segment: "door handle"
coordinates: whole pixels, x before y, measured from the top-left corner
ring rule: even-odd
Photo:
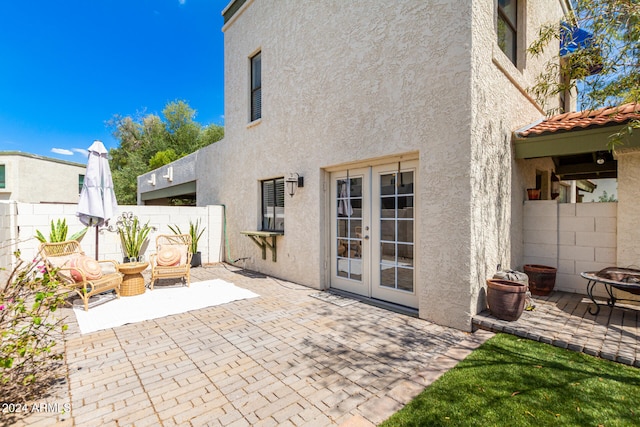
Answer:
[[[369,235],[365,235],[364,238],[366,240],[370,239],[369,238]]]

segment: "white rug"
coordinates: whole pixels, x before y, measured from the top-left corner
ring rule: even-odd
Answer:
[[[144,294],[112,300],[84,311],[82,306],[78,307],[74,306],[74,311],[82,334],[162,317],[198,309],[227,303],[238,300],[258,297],[259,295],[220,279],[199,282],[192,282],[190,287],[179,287],[163,288],[156,286],[153,292],[147,289]]]

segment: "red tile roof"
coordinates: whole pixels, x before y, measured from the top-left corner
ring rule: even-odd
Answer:
[[[516,131],[516,136],[521,137],[534,136],[561,131],[569,131],[578,128],[584,129],[589,127],[600,126],[604,126],[610,124],[620,124],[635,119],[640,119],[640,103],[629,103],[614,107],[608,107],[595,110],[587,110],[579,112],[575,112],[565,113],[547,118],[538,123],[533,124],[521,130]]]

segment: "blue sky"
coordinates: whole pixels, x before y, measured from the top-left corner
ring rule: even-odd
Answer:
[[[197,113],[196,120],[202,124],[224,124],[222,11],[230,0],[19,0],[0,3],[0,151],[19,151],[81,163],[86,163],[85,151],[96,138],[103,141],[108,148],[116,148],[118,143],[105,123],[116,114],[135,117],[139,113],[160,115],[167,102],[184,99]]]

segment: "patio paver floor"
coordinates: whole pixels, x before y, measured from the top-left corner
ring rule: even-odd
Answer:
[[[220,264],[192,270],[192,281],[220,278],[259,294],[259,298],[240,301],[84,335],[80,335],[74,315],[70,312],[66,349],[69,383],[57,389],[43,403],[71,404],[71,411],[66,413],[33,413],[17,425],[98,425],[287,426],[313,426],[338,425],[354,427],[372,426],[387,418],[491,336],[496,332],[503,332],[640,367],[640,312],[639,308],[602,307],[598,317],[587,313],[591,302],[585,295],[555,292],[546,297],[534,297],[535,311],[525,312],[518,321],[508,322],[495,319],[488,310],[473,317],[473,325],[481,329],[472,334],[467,333],[357,302],[343,307],[309,296],[318,290]]]
[[[192,269],[192,286],[197,286],[196,281],[220,278],[257,293],[259,297],[87,334],[80,335],[73,313],[69,310],[66,356],[69,380],[68,386],[59,388],[46,402],[72,405],[68,413],[35,413],[19,422],[23,425],[93,425],[116,426],[128,425],[197,426],[325,426],[329,425],[372,426],[386,419],[493,334],[485,331],[467,333],[357,302],[343,307],[308,296],[318,290],[257,274],[249,274],[224,264]]]

